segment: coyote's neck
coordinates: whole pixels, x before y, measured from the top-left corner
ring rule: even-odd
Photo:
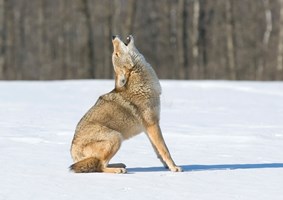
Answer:
[[[141,54],[133,56],[134,60],[135,66],[134,66],[129,79],[128,89],[131,90],[135,94],[139,94],[137,93],[143,94],[147,96],[156,98],[157,96],[158,98],[161,93],[161,87],[159,81],[155,72],[148,62],[147,63],[143,56]]]

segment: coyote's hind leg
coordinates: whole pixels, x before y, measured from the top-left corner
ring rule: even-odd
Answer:
[[[91,137],[80,137],[74,142],[74,146],[72,149],[73,156],[75,162],[90,158],[94,158],[97,160],[94,169],[90,169],[91,172],[95,172],[118,173],[126,173],[125,164],[108,164],[112,157],[116,154],[120,147],[123,139],[121,133],[107,127],[97,124],[93,125],[93,124],[84,128],[80,134],[80,132],[77,134],[87,135],[87,136],[91,135]],[[88,168],[94,167],[90,165]],[[93,162],[90,164],[94,165]],[[88,134],[84,133],[88,132]]]

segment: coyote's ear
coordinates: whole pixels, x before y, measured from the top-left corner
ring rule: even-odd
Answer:
[[[123,74],[116,74],[116,81],[115,82],[116,88],[121,88],[126,84],[127,80],[126,76]]]
[[[129,35],[127,38],[127,42],[128,46],[127,44],[128,48],[135,48],[134,39],[132,35]]]

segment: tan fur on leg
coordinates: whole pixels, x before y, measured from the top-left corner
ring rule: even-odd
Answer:
[[[159,154],[162,158],[162,160],[166,163],[170,170],[174,172],[179,172],[183,169],[177,166],[176,165],[172,159],[168,149],[165,143],[162,135],[161,130],[158,124],[155,124],[148,127],[147,128],[147,132],[148,136],[151,141],[151,142],[156,149]]]

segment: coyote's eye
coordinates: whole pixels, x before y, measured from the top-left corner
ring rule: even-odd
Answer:
[[[119,54],[117,52],[115,53],[116,57],[119,57]]]
[[[131,39],[129,36],[126,38],[126,41],[127,45],[130,43]]]

